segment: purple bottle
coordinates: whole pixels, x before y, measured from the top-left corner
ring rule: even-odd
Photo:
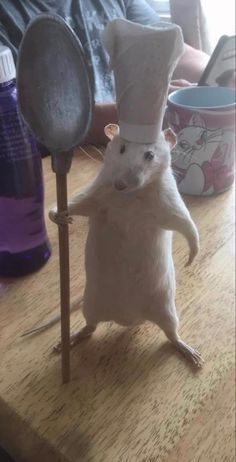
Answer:
[[[47,236],[44,219],[44,200],[41,157],[35,140],[21,119],[17,107],[17,96],[15,82],[15,67],[11,50],[4,46],[0,46],[0,277],[13,277],[22,276],[37,270],[46,263],[51,253],[50,246]]]

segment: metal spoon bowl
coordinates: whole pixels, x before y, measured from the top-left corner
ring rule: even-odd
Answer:
[[[91,125],[93,104],[93,79],[88,67],[80,41],[63,19],[56,15],[43,14],[36,17],[29,25],[22,41],[19,53],[17,71],[18,103],[23,117],[38,138],[53,154],[65,151],[69,151],[84,140]]]
[[[67,212],[67,174],[70,169],[73,148],[81,143],[87,135],[91,124],[94,101],[93,95],[94,85],[86,62],[81,44],[69,26],[58,15],[43,14],[36,17],[29,25],[23,38],[18,57],[17,76],[18,99],[20,111],[25,121],[37,137],[52,153],[52,167],[56,174],[57,196],[57,206],[58,212]],[[69,246],[68,225],[59,226],[60,280],[61,321],[62,365],[62,374],[63,382],[67,382],[70,377],[70,310]]]

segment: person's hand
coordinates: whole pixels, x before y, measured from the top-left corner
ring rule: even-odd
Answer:
[[[192,86],[196,84],[191,83],[188,81],[184,79],[179,79],[177,80],[173,80],[171,81],[169,86],[168,93],[170,93],[179,89]]]

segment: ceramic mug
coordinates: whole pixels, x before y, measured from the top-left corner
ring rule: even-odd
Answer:
[[[195,86],[175,91],[168,96],[166,119],[169,126],[173,129],[177,136],[177,144],[172,153],[172,165],[180,193],[194,195],[209,195],[221,193],[229,188],[234,182],[235,133],[235,90],[222,87],[199,87]]]

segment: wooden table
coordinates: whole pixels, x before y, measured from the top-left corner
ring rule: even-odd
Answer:
[[[188,198],[187,202],[198,226],[201,238],[201,253],[191,268],[184,268],[188,249],[181,236],[174,237],[174,255],[177,277],[177,305],[181,323],[181,335],[201,351],[205,360],[204,368],[196,373],[172,347],[158,328],[149,324],[129,330],[111,324],[101,325],[90,340],[83,341],[72,353],[72,381],[62,387],[60,357],[52,353],[52,347],[59,338],[60,326],[55,326],[40,335],[20,338],[22,332],[38,323],[45,322],[59,310],[59,288],[57,228],[46,218],[53,254],[48,263],[38,273],[17,280],[1,281],[0,338],[0,443],[17,461],[46,462],[64,461],[69,462],[214,462],[234,462],[234,223],[234,194],[232,190],[212,198]],[[72,304],[76,302],[83,292],[84,282],[83,254],[88,220],[82,218],[70,227]],[[96,174],[99,164],[79,152],[75,155],[69,179],[69,194],[74,193]],[[50,168],[50,161],[47,157],[43,162],[46,187],[46,214],[55,201],[55,180]],[[74,312],[71,321],[72,331],[83,325],[82,313]],[[94,158],[96,152],[91,147],[90,153]]]

